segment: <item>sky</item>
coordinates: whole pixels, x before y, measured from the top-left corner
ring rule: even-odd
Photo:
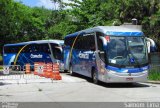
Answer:
[[[24,4],[31,7],[37,6],[38,7],[42,7],[42,6],[48,9],[54,9],[55,5],[52,1],[48,0],[17,0],[15,1],[20,1]],[[69,1],[68,0],[64,0],[62,1],[68,3]],[[58,5],[59,4],[56,4],[56,8]]]

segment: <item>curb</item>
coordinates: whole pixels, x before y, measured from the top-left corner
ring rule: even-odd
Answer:
[[[154,81],[150,80],[152,81],[147,81],[147,83],[158,84],[160,84],[160,81]]]

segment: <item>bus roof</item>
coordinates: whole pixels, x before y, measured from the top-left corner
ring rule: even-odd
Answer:
[[[125,26],[99,26],[92,28],[87,29],[71,34],[67,35],[66,38],[71,37],[76,37],[78,35],[82,33],[82,34],[85,33],[97,32],[101,32],[105,34],[106,35],[122,36],[141,36],[145,35],[143,33],[140,29],[136,28],[136,24],[134,28]]]
[[[11,44],[6,44],[3,46],[15,46],[18,45],[16,46],[20,45],[33,44],[47,43],[53,43],[63,45],[64,43],[64,41],[62,40],[36,40],[38,41],[33,41],[23,42]]]

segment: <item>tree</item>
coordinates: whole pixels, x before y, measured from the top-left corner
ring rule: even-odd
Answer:
[[[60,8],[60,11],[63,7],[63,3],[62,0],[50,0],[53,1],[54,5],[54,10],[59,10]]]
[[[18,2],[16,2],[12,0],[0,0],[0,23],[0,35],[1,37],[0,50],[2,53],[2,46],[7,43],[15,43],[25,41],[36,40],[45,38],[47,34],[47,31],[45,27],[47,21],[51,15],[51,12],[53,11],[43,8],[44,7],[40,8],[36,7],[32,8],[24,5]]]
[[[64,36],[71,33],[88,28],[96,26],[104,26],[111,25],[116,22],[117,25],[121,24],[125,22],[131,22],[131,18],[138,18],[138,24],[142,24],[144,33],[148,37],[150,37],[160,44],[159,38],[160,32],[159,27],[160,29],[160,1],[158,0],[101,0],[70,0],[70,3],[65,3],[60,0],[52,0],[55,5],[53,10],[49,10],[42,7],[29,7],[22,4],[18,2],[11,0],[0,0],[0,34],[1,38],[0,49],[2,52],[2,46],[7,43],[14,43],[24,41],[36,40],[45,39],[63,39]],[[64,8],[69,5],[72,8]]]
[[[0,0],[0,23],[1,21],[0,26],[0,35],[1,39],[0,46],[0,50],[2,53],[2,46],[7,43],[10,42],[14,42],[15,40],[15,36],[16,36],[18,32],[21,27],[20,24],[21,26],[21,16],[19,16],[17,12],[18,8],[20,5],[21,4],[16,3],[12,0]]]

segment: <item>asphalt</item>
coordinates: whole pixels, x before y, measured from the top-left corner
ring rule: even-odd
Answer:
[[[33,75],[34,74],[20,75],[0,76],[0,101],[5,102],[138,102],[144,102],[148,101],[155,102],[160,101],[160,96],[158,95],[160,90],[160,85],[158,84],[146,83],[136,83],[132,85],[124,84],[107,84],[103,83],[99,85],[94,84],[89,81],[91,80],[87,78],[82,76],[76,75],[78,76],[71,76],[67,73],[62,73],[62,80],[53,80]]]
[[[11,83],[22,83],[34,82],[38,82],[41,80],[36,81],[35,79],[41,79],[42,81],[43,82],[53,82],[53,80],[43,78],[38,76],[30,75],[25,75],[26,76],[23,75],[20,76],[18,74],[17,77],[19,76],[20,77],[23,76],[21,77],[25,76],[23,77],[25,78],[19,78],[20,81],[15,80],[17,81],[11,81]],[[160,84],[160,81],[150,80],[149,79],[146,83],[156,84]],[[3,71],[2,73],[3,70],[1,68],[0,73],[1,77],[3,74],[2,75]],[[29,80],[29,79],[30,76],[32,80],[33,78],[34,80],[35,81]],[[15,76],[13,74],[13,78],[14,77],[16,78],[16,74]],[[5,76],[6,78],[8,77],[6,76]],[[1,79],[1,78],[0,77],[0,79]],[[46,80],[44,80],[44,79],[45,79]],[[7,80],[6,79],[6,81],[7,81]],[[9,80],[8,81],[9,83]],[[27,81],[28,81],[29,82],[27,82]],[[42,79],[43,79],[43,80],[42,80]]]

